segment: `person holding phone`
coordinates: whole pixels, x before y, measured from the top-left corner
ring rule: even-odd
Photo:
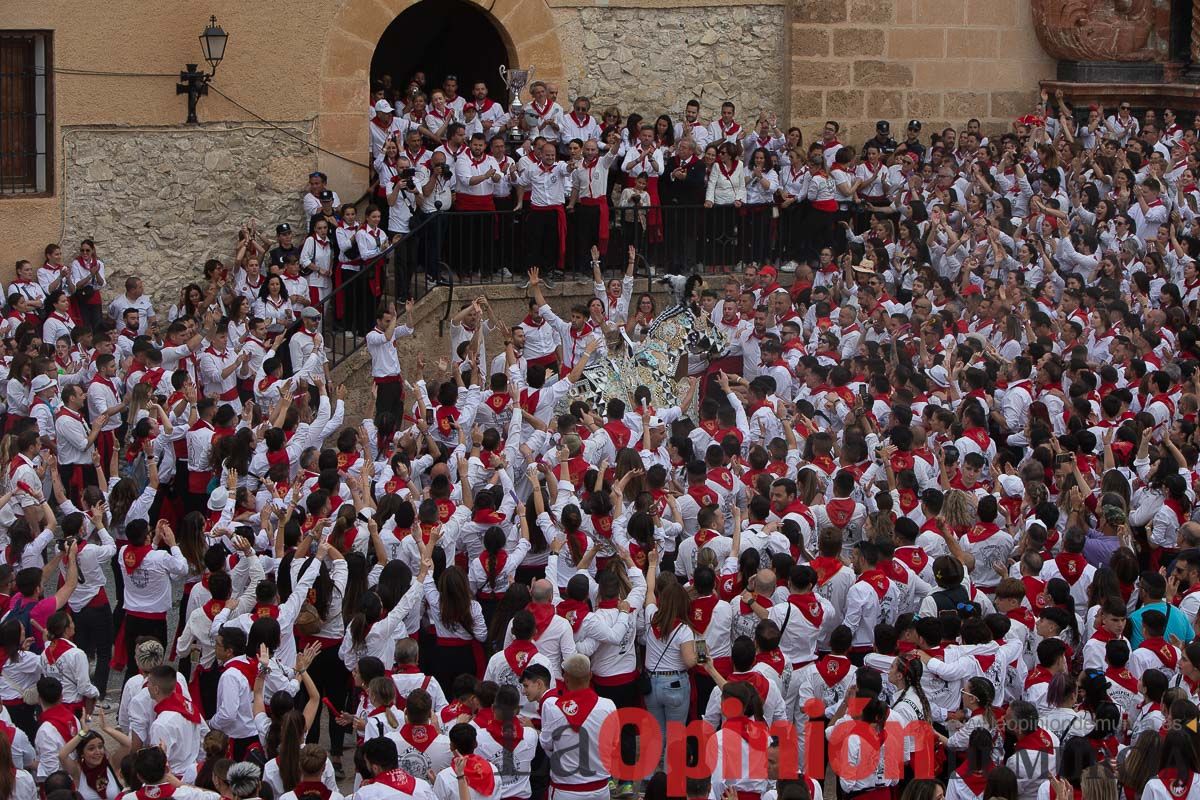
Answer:
[[[688,671],[699,663],[695,645],[695,634],[689,622],[689,602],[686,592],[676,579],[658,579],[658,559],[657,548],[648,552],[647,589],[648,602],[645,610],[643,634],[646,642],[645,666],[650,680],[650,691],[646,698],[646,707],[664,732],[670,722],[681,723],[686,722],[690,706],[691,680]],[[666,736],[663,740],[663,752],[659,759],[665,756]]]

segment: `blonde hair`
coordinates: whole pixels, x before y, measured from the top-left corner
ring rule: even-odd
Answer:
[[[397,694],[395,683],[387,676],[373,678],[368,685],[368,694],[373,704],[387,708],[385,713],[389,727],[396,728],[399,724],[392,709],[396,702]]]
[[[951,489],[946,493],[942,510],[942,516],[946,523],[953,528],[961,528],[973,526],[977,520],[976,511],[965,492],[955,489]]]

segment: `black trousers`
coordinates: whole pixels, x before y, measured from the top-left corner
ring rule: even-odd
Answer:
[[[506,268],[515,273],[520,272],[525,266],[523,259],[518,255],[517,244],[519,237],[517,225],[519,214],[512,213],[515,203],[515,194],[507,197],[495,197],[494,201],[496,208],[499,213],[496,218],[496,237],[494,245],[496,263],[492,267],[496,269]]]
[[[309,673],[314,683],[322,693],[336,708],[347,711],[347,699],[350,682],[350,674],[339,656],[337,647],[322,649],[309,668]],[[341,757],[347,728],[339,725],[322,703],[318,708],[317,716],[306,737],[306,743],[317,743],[320,738],[320,720],[322,715],[329,715],[328,728],[330,740],[330,756]],[[297,707],[302,707],[308,698],[303,686],[297,696]]]
[[[68,497],[77,506],[81,506],[81,495],[84,487],[97,485],[97,473],[95,467],[91,464],[80,465],[74,464],[58,464],[58,470]]]
[[[404,385],[400,380],[376,384],[375,420],[377,424],[383,412],[391,412],[399,422],[403,414],[403,407]]]
[[[538,267],[544,270],[559,269],[559,238],[557,209],[530,209],[525,222],[525,246],[527,267]]]
[[[778,233],[782,258],[799,262],[812,255],[804,252],[804,235],[803,222],[805,205],[798,201],[787,207],[780,210],[779,228]]]
[[[150,619],[133,615],[127,612],[124,616],[124,643],[127,661],[125,680],[127,681],[139,672],[135,657],[135,651],[138,641],[144,637],[152,638],[158,641],[163,645],[164,649],[168,648],[167,629],[166,619]]]
[[[341,282],[343,287],[343,302],[342,329],[353,331],[363,337],[372,328],[375,322],[373,296],[370,289],[370,275],[358,278],[362,271],[343,268],[341,270]],[[300,365],[293,365],[294,369]]]
[[[573,234],[573,247],[570,251],[573,255],[571,262],[575,271],[587,275],[591,275],[591,247],[600,243],[600,210],[598,206],[585,205],[577,203],[568,218]]]
[[[453,682],[460,675],[465,674],[474,675],[478,674],[479,666],[476,662],[473,647],[468,646],[437,647],[437,659],[432,672],[434,679],[438,681],[444,693],[448,699],[453,699]]]
[[[440,263],[445,235],[447,218],[444,212],[436,211],[432,213],[419,211],[413,216],[412,227],[415,230],[419,224],[422,230],[416,234],[417,239],[418,261],[425,273],[427,280],[432,281],[437,279],[441,271]]]
[[[599,696],[612,700],[617,708],[641,708],[644,704],[644,697],[639,690],[637,680],[635,679],[628,683],[614,686],[594,684],[594,689]],[[638,744],[638,732],[636,726],[624,726],[620,732],[620,744],[622,763],[631,766],[636,763]]]
[[[761,265],[768,262],[771,249],[771,235],[772,207],[768,205],[754,205],[741,208],[739,239],[743,261],[756,262]]]
[[[76,632],[75,643],[90,659],[94,659],[95,665],[92,675],[93,684],[100,690],[100,699],[104,698],[108,689],[110,666],[113,650],[114,631],[113,612],[108,603],[103,603],[93,606],[87,606],[74,614]]]
[[[731,205],[709,208],[706,215],[708,219],[707,231],[712,252],[712,260],[708,263],[718,265],[730,265],[735,263],[737,259],[738,226],[737,219],[737,209]]]
[[[23,703],[5,706],[15,727],[26,733],[32,743],[35,737],[39,724],[38,720],[39,712],[36,707]]]

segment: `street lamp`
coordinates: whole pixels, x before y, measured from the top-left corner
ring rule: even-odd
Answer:
[[[198,123],[196,110],[199,97],[208,95],[208,82],[215,73],[217,67],[223,59],[229,35],[218,25],[215,15],[210,17],[209,25],[199,37],[204,60],[211,66],[211,73],[200,72],[197,64],[187,64],[185,70],[180,72],[180,82],[176,86],[177,94],[188,94],[188,123]]]

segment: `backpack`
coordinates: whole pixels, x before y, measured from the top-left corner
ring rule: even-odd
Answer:
[[[12,598],[12,605],[7,614],[5,614],[2,621],[16,620],[21,623],[27,637],[33,636],[33,626],[31,618],[32,610],[40,600],[32,599],[28,603],[23,602],[24,599],[19,593]]]

